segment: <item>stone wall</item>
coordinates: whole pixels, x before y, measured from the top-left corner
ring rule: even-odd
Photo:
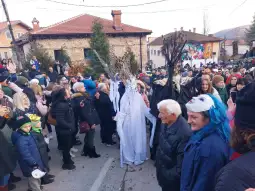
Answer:
[[[37,40],[37,43],[40,43],[44,48],[48,50],[49,54],[54,58],[54,50],[58,50],[62,48],[66,50],[72,61],[75,61],[84,60],[84,48],[88,48],[90,47],[88,38],[75,38],[71,39],[51,39]],[[128,47],[132,48],[131,49],[134,53],[136,57],[138,63],[140,68],[140,38],[138,37],[109,37],[109,42],[117,56],[123,56],[127,48]],[[144,68],[147,61],[147,50],[146,37],[142,37],[142,60],[143,68]]]

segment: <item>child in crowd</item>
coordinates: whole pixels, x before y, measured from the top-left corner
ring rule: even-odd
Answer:
[[[225,86],[224,79],[221,75],[216,75],[212,78],[214,79],[212,80],[214,88],[217,90],[221,98],[222,102],[226,105],[227,105],[228,98],[228,94]]]
[[[41,119],[42,118],[34,114],[29,114],[28,116],[30,119],[32,128],[30,133],[31,133],[34,138],[38,148],[39,152],[41,156],[42,161],[45,166],[46,170],[46,172],[49,172],[49,158],[48,153],[47,144],[42,133]],[[41,183],[42,185],[47,184],[54,182],[54,179],[52,178],[56,177],[52,175],[47,173],[44,177],[41,178]]]
[[[28,178],[28,186],[30,191],[42,191],[41,183],[41,179],[40,178],[36,178],[32,176],[32,172],[37,169],[41,170],[39,171],[47,172],[47,168],[41,155],[40,154],[39,148],[36,142],[36,139],[32,133],[30,133],[31,127],[31,120],[25,115],[18,117],[16,123],[20,128],[16,131],[12,133],[12,141],[16,148],[18,153],[18,159],[20,167],[24,176]]]

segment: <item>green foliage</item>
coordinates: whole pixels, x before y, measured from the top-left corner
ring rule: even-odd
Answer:
[[[255,14],[253,17],[253,21],[249,29],[247,30],[246,35],[246,39],[248,43],[249,43],[255,40]]]
[[[130,48],[128,48],[124,55],[124,57],[125,57],[129,60],[127,60],[130,65],[129,68],[130,66],[130,70],[133,75],[136,75],[138,71],[139,67],[138,68],[138,64],[135,58],[135,55]]]
[[[32,42],[31,47],[27,55],[26,56],[26,60],[25,67],[26,69],[30,69],[31,68],[30,61],[34,55],[37,59],[41,64],[40,69],[43,73],[44,72],[48,71],[49,66],[52,65],[53,65],[54,62],[52,58],[49,54],[46,49],[43,48],[43,46],[37,43],[33,43]]]
[[[92,36],[90,40],[90,45],[91,49],[93,49],[97,51],[97,52],[103,60],[108,64],[110,59],[109,49],[110,46],[106,35],[103,31],[103,26],[99,21],[95,20],[92,27],[92,32],[93,32]],[[98,59],[96,57],[92,51],[89,52],[89,56],[91,59],[91,66],[90,64],[91,69],[87,69],[86,71],[91,71],[94,75],[98,76],[100,72],[101,73],[104,72],[104,69],[102,65]]]

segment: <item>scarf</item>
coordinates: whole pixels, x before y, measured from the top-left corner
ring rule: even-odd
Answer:
[[[192,136],[191,137],[191,141],[195,142],[200,141],[206,137],[214,133],[217,133],[224,141],[224,142],[228,143],[230,138],[230,130],[229,121],[227,117],[226,110],[226,108],[224,104],[220,102],[217,98],[210,94],[207,94],[213,99],[215,106],[208,111],[209,113],[210,122],[204,127],[198,131],[194,132]]]

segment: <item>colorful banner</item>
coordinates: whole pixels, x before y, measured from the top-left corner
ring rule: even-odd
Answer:
[[[187,43],[183,49],[182,60],[193,60],[208,59],[213,58],[213,43],[207,43],[203,44],[199,43]]]

